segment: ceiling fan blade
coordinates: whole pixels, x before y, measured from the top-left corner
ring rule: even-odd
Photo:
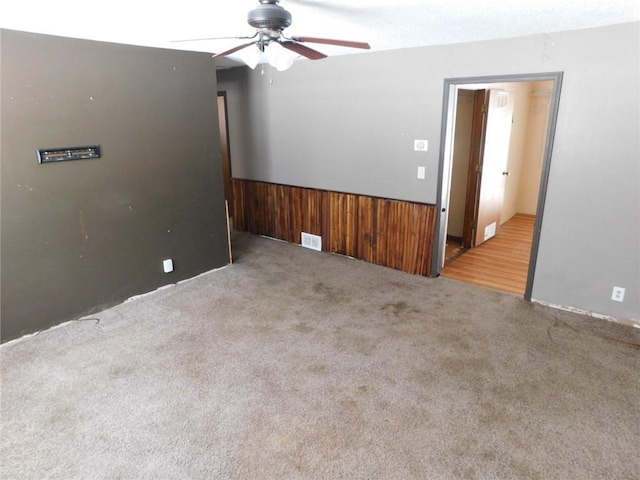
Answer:
[[[250,39],[255,38],[258,34],[256,34],[249,36],[222,37],[197,38],[186,39],[172,40],[169,42],[173,43],[187,42],[206,41],[217,40],[240,39]]]
[[[258,42],[251,42],[249,43],[243,44],[232,48],[223,52],[214,55],[213,58],[221,57],[222,56],[226,56],[236,52],[249,46],[256,44]]]
[[[369,44],[365,42],[358,42],[352,41],[331,39],[312,37],[307,37],[295,36],[291,39],[297,42],[304,42],[325,44],[332,45],[350,47],[352,48],[369,49],[371,48]]]
[[[364,7],[356,7],[344,5],[342,2],[335,1],[319,0],[287,0],[286,3],[289,4],[296,4],[304,8],[316,8],[328,11],[334,10],[335,11],[350,12],[357,13],[362,12]]]
[[[288,49],[296,53],[312,60],[317,60],[322,59],[328,56],[324,54],[299,43],[292,41],[283,41],[279,42],[283,47]]]

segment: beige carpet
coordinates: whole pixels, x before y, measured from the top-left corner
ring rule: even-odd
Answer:
[[[255,236],[239,234],[234,238],[235,265],[130,301],[83,321],[74,322],[0,346],[2,364],[1,479],[513,479],[637,479],[639,475],[639,332],[632,328],[530,304],[518,297],[445,279],[427,279]]]

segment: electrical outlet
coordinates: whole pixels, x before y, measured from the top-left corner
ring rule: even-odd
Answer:
[[[614,286],[613,289],[612,293],[611,300],[619,302],[623,302],[625,293],[625,288],[616,286]]]

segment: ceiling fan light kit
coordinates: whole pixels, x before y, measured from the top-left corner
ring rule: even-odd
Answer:
[[[264,52],[258,48],[249,48],[238,51],[238,56],[250,69],[255,69],[258,64],[268,63],[278,71],[284,71],[291,67],[295,59],[295,55],[285,49],[278,42],[274,42],[264,47]]]
[[[247,66],[253,69],[260,63],[268,63],[280,71],[288,69],[293,63],[295,56],[285,50],[312,60],[319,60],[328,56],[303,44],[307,42],[364,49],[370,49],[369,43],[342,40],[297,36],[289,38],[284,36],[283,31],[292,24],[292,17],[290,13],[278,4],[280,0],[259,0],[260,5],[248,12],[247,23],[257,31],[252,37],[243,36],[234,38],[241,39],[255,39],[254,41],[237,46],[212,56],[215,58],[237,54]],[[257,48],[247,48],[255,45]],[[193,39],[181,41],[195,41]]]

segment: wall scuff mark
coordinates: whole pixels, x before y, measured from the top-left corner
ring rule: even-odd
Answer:
[[[83,209],[79,210],[79,216],[81,232],[82,237],[84,241],[88,241],[89,239],[88,233],[86,227]]]

